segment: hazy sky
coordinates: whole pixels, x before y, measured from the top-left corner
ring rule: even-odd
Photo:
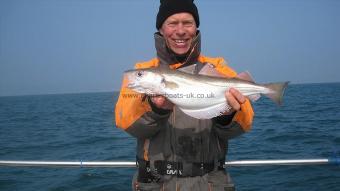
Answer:
[[[12,95],[90,92],[119,90],[123,71],[132,68],[135,62],[149,60],[155,56],[153,34],[155,30],[155,18],[158,10],[159,0],[0,0],[0,96]],[[207,56],[221,56],[229,61],[229,65],[239,72],[248,70],[258,82],[288,81],[299,83],[340,82],[340,2],[336,0],[195,0],[199,10],[201,24],[200,28],[202,35],[202,53]]]

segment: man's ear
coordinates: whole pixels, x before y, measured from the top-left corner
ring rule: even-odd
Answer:
[[[164,36],[163,33],[162,27],[161,29],[160,27],[159,31],[162,36]]]

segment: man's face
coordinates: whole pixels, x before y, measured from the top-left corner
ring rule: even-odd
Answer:
[[[179,55],[183,55],[187,53],[189,51],[191,44],[193,40],[196,35],[197,29],[195,21],[193,16],[189,13],[178,13],[173,15],[172,15],[165,20],[162,26],[159,30],[165,39],[168,47],[175,53]]]

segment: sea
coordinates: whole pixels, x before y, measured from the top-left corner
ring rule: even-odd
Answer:
[[[113,113],[119,92],[107,92],[105,93],[92,93],[16,96],[0,97],[0,160],[74,161],[135,161],[135,152],[136,140],[125,132],[115,126]],[[340,83],[323,83],[319,84],[295,84],[289,85],[284,97],[283,105],[279,107],[265,97],[253,103],[255,114],[252,130],[239,137],[229,141],[228,161],[241,160],[292,159],[306,159],[340,157]],[[86,168],[24,167],[8,167],[0,166],[0,191],[35,191],[39,190],[60,191],[131,191],[131,180],[136,168]],[[338,165],[308,165],[286,166],[250,166],[229,167],[228,170],[238,190],[243,191],[261,190],[266,191],[317,191],[340,191],[340,164]]]

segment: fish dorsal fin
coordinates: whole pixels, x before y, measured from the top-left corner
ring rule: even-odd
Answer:
[[[179,107],[184,113],[194,118],[201,119],[210,119],[214,117],[222,115],[224,112],[229,111],[230,111],[231,107],[225,102],[223,102],[209,107],[197,110],[184,109]]]
[[[249,82],[253,82],[254,83],[255,82],[251,75],[248,71],[243,72],[239,73],[236,77],[238,79],[244,80]]]
[[[204,64],[204,65],[199,72],[200,76],[201,75],[216,77],[226,77],[226,76],[218,72],[215,68],[215,66],[209,63],[208,63]]]

